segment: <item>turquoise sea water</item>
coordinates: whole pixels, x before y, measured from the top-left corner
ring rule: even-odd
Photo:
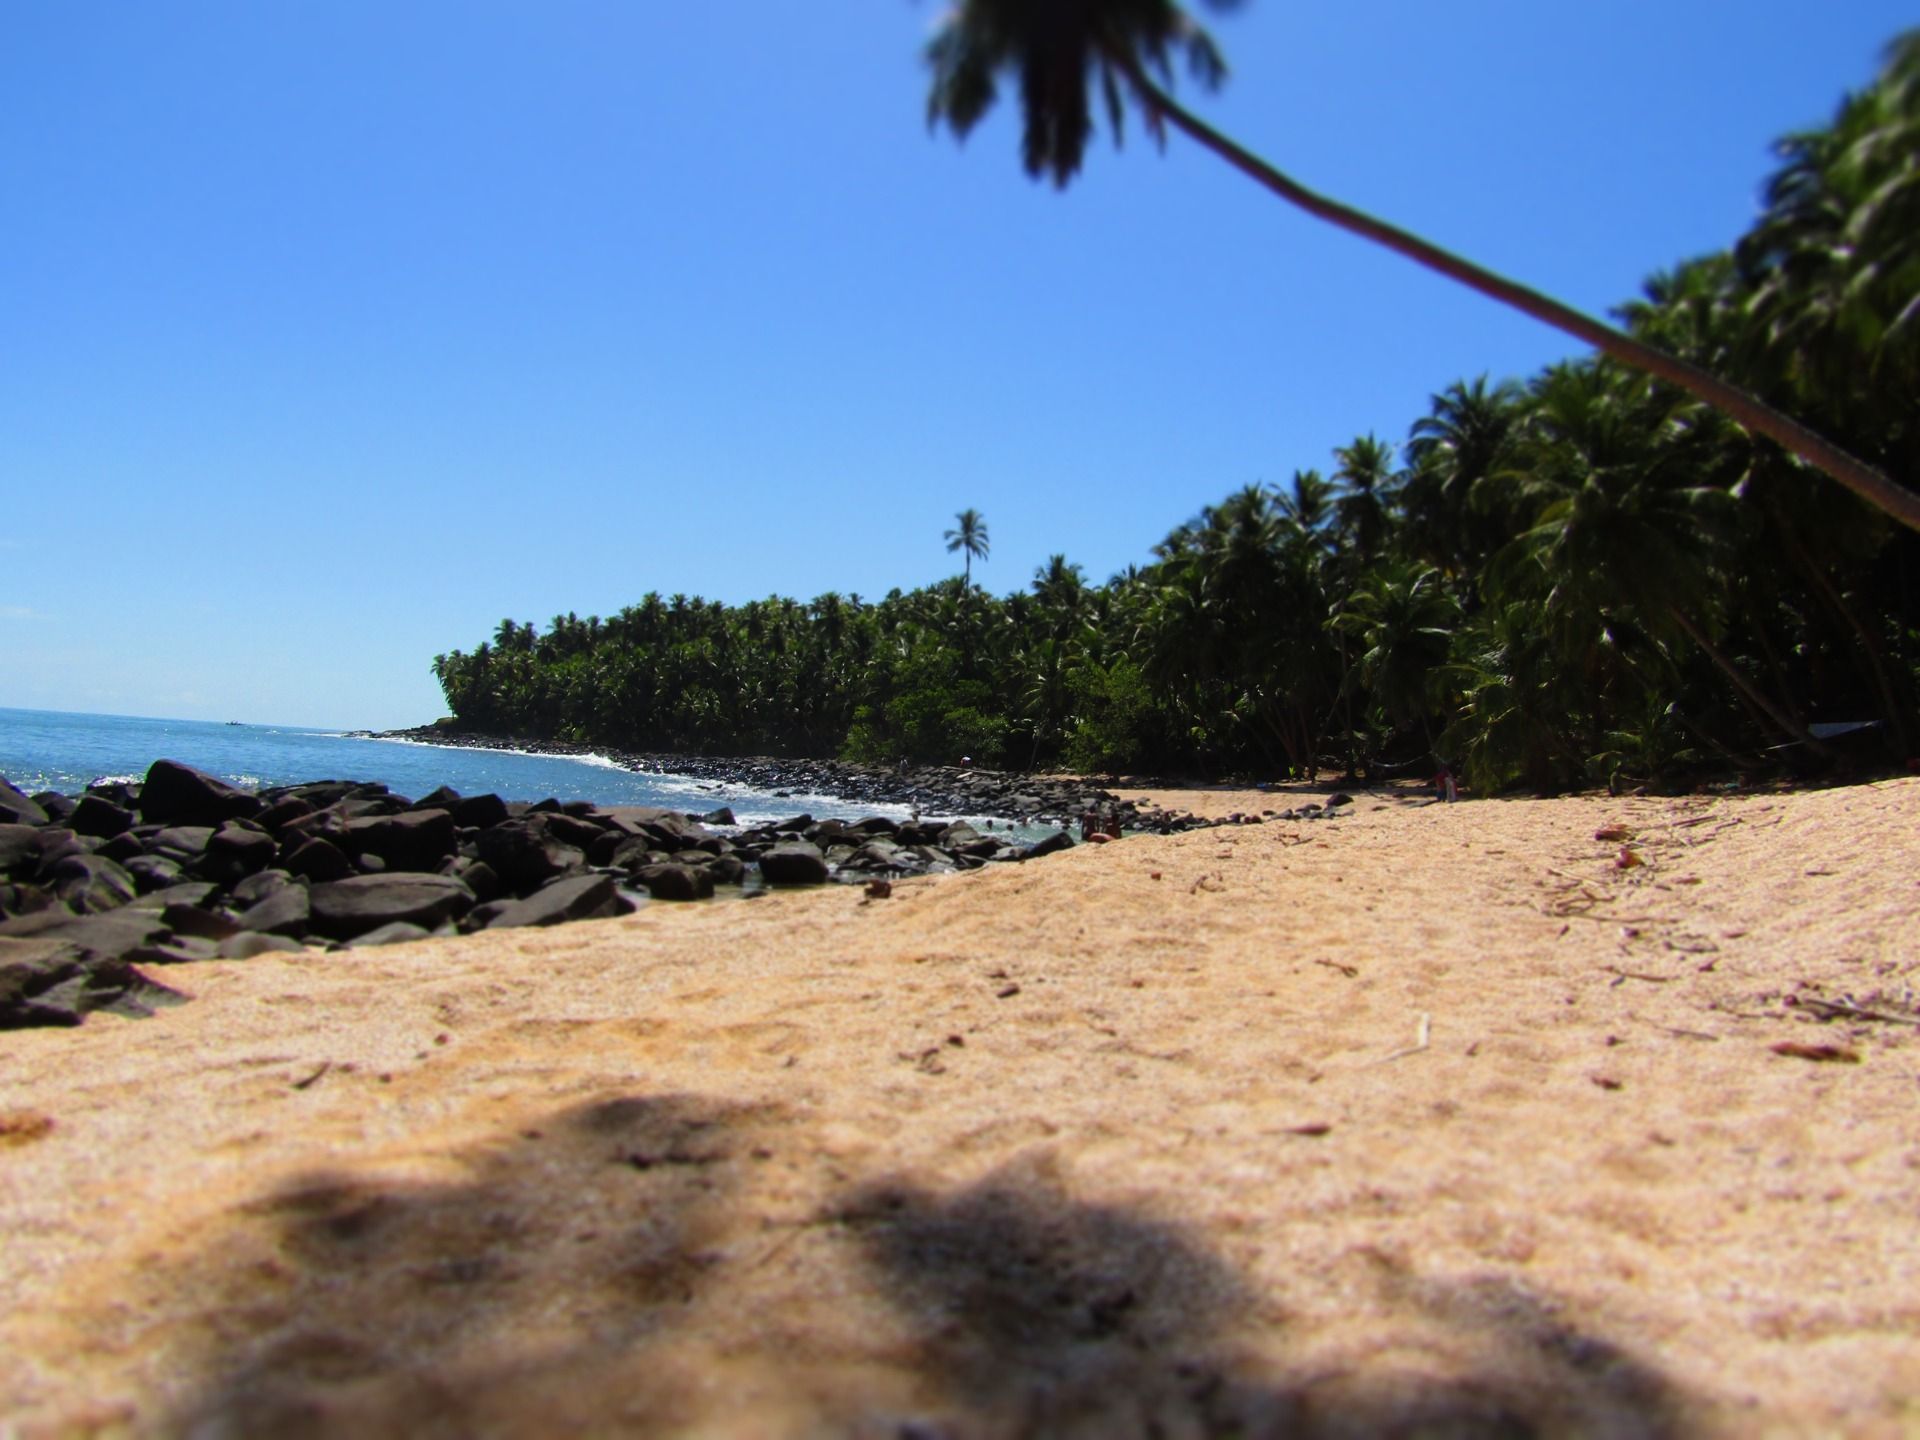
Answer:
[[[601,757],[571,758],[355,738],[327,730],[8,709],[0,708],[0,774],[29,795],[46,789],[74,795],[101,778],[139,779],[156,758],[173,759],[250,789],[324,779],[375,781],[413,799],[445,784],[465,795],[494,792],[509,800],[584,800],[605,805],[648,805],[699,813],[730,805],[741,824],[762,823],[806,812],[818,817],[882,814],[904,819],[906,807],[851,802],[796,792],[786,797],[679,776],[632,773]]]

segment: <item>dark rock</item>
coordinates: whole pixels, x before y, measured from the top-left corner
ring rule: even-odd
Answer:
[[[232,903],[241,908],[250,906],[295,883],[289,872],[279,869],[266,869],[244,879],[233,886],[229,892]]]
[[[135,877],[119,864],[96,855],[68,855],[54,864],[44,878],[49,888],[77,913],[94,914],[120,907],[136,897],[138,888]]]
[[[40,863],[36,873],[36,877],[45,877],[59,861],[69,856],[88,854],[99,842],[89,837],[81,837],[68,829],[48,825],[40,830]]]
[[[145,853],[144,841],[130,831],[124,831],[103,841],[95,853],[124,865],[130,860]]]
[[[161,824],[216,827],[227,819],[255,814],[264,808],[259,798],[201,771],[167,760],[158,760],[148,771],[141,789],[140,808],[144,819]]]
[[[723,884],[732,885],[741,883],[744,877],[745,865],[738,855],[728,853],[711,858],[704,868],[706,873],[716,885]]]
[[[86,794],[74,806],[66,823],[78,833],[105,839],[117,836],[129,830],[135,822],[133,812],[96,794]]]
[[[305,932],[311,920],[310,893],[306,886],[288,884],[266,895],[244,910],[237,918],[237,925],[245,931],[296,936]]]
[[[817,884],[829,880],[829,868],[820,847],[805,841],[790,841],[772,846],[761,854],[758,862],[763,875],[772,884]]]
[[[345,941],[399,920],[431,929],[466,912],[474,903],[473,893],[458,879],[441,875],[399,874],[352,877],[310,887],[311,929],[328,938]]]
[[[169,860],[165,854],[137,854],[127,864],[127,872],[142,894],[169,889],[186,879],[186,872],[180,869],[180,860]]]
[[[8,822],[0,824],[0,872],[19,871],[30,874],[38,868],[42,851],[42,830],[35,825]]]
[[[443,785],[426,795],[413,802],[409,809],[442,809],[451,811],[462,799],[459,793],[448,786]]]
[[[209,881],[183,881],[150,891],[130,903],[128,909],[144,910],[163,915],[168,905],[180,905],[206,907],[220,889]]]
[[[541,824],[548,835],[564,844],[578,848],[583,852],[597,841],[607,828],[583,816],[567,812],[546,815]]]
[[[461,933],[473,933],[489,927],[497,916],[518,902],[512,898],[501,898],[477,905],[458,922]]]
[[[632,902],[619,894],[611,878],[596,873],[563,877],[527,898],[514,902],[500,911],[489,924],[489,929],[552,925],[575,920],[607,917],[629,913],[635,908]]]
[[[156,943],[170,933],[159,913],[129,906],[81,917],[61,906],[52,909],[0,922],[0,934],[32,935],[63,940],[90,957],[117,956],[144,945]]]
[[[1064,830],[1059,830],[1016,853],[1018,859],[1025,860],[1039,858],[1073,848],[1074,842],[1069,834]]]
[[[288,824],[315,813],[315,807],[309,802],[297,796],[282,796],[254,817],[255,822],[269,832],[278,835]]]
[[[54,906],[58,902],[51,892],[36,884],[0,884],[0,919],[34,913]]]
[[[171,903],[162,908],[161,916],[166,925],[178,936],[188,936],[217,942],[222,941],[240,932],[241,927],[232,916],[196,905]]]
[[[389,870],[433,871],[456,850],[453,816],[445,809],[413,809],[390,815],[364,817],[346,822],[341,847],[353,855],[371,854],[379,857]]]
[[[231,960],[250,959],[269,952],[297,953],[306,948],[297,941],[277,934],[253,932],[243,932],[219,943],[220,958]]]
[[[97,796],[114,804],[137,811],[140,789],[138,783],[113,780],[103,780],[88,786],[84,793]]]
[[[152,1015],[154,1005],[178,1003],[185,997],[149,979],[131,965],[115,957],[88,956],[76,945],[52,938],[0,939],[0,1029],[50,1025],[77,1026],[88,1012],[105,1010],[135,1019]]]
[[[506,804],[497,794],[484,794],[461,799],[449,808],[457,827],[484,829],[503,823],[510,818]]]
[[[553,837],[546,827],[552,816],[532,813],[520,819],[507,821],[481,833],[476,842],[479,858],[490,866],[506,887],[518,893],[530,892],[563,873],[585,864],[584,852]]]
[[[316,883],[322,883],[344,879],[353,874],[353,866],[342,851],[326,839],[317,836],[305,839],[282,858],[283,867],[292,874]]]
[[[663,862],[665,855],[650,837],[642,836],[622,840],[617,844],[605,864],[612,868],[631,869]]]
[[[163,965],[172,964],[197,963],[218,958],[219,948],[216,942],[192,936],[176,936],[170,939],[134,948],[122,957],[130,963]]]
[[[279,850],[278,842],[264,831],[238,825],[227,825],[216,831],[209,841],[199,868],[207,878],[231,885],[270,866]]]
[[[418,924],[404,921],[393,921],[359,935],[348,942],[350,948],[374,947],[416,941],[431,938],[433,931]]]
[[[29,797],[5,780],[0,778],[0,823],[33,826],[45,826],[50,819],[44,809]]]
[[[887,840],[871,840],[860,846],[844,863],[847,868],[864,871],[885,870],[910,870],[919,868],[914,855]]]
[[[645,887],[653,899],[667,901],[690,901],[711,897],[714,887],[714,876],[703,868],[698,869],[687,865],[667,862],[642,866],[632,872],[634,880]]]
[[[1336,793],[1328,798],[1325,803],[1325,809],[1330,810],[1340,806],[1353,804],[1353,797],[1345,793]]]
[[[479,901],[489,901],[499,897],[502,890],[500,878],[490,865],[483,860],[461,861],[453,872],[472,890]]]
[[[168,826],[156,832],[148,842],[148,853],[159,855],[184,863],[196,861],[203,855],[215,832],[214,826]]]
[[[732,827],[737,823],[734,813],[730,807],[723,806],[701,817],[703,824]]]

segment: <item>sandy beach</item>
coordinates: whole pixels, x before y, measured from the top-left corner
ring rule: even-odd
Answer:
[[[844,886],[383,949],[171,967],[161,978],[194,998],[153,1018],[0,1036],[0,1414],[22,1435],[1300,1436],[1920,1435],[1920,778],[1799,794],[1459,803],[1362,793],[1346,817],[1133,838],[1018,865],[900,883],[883,899]],[[1282,808],[1300,796],[1155,789],[1152,800],[1215,813]]]

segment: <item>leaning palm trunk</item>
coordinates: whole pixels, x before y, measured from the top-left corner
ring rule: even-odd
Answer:
[[[1693,618],[1678,607],[1670,606],[1667,611],[1675,622],[1739,691],[1741,695],[1791,740],[1807,745],[1817,753],[1826,754],[1828,749],[1813,737],[1806,726],[1773,701],[1747,679]]]
[[[1152,82],[1130,52],[1107,45],[1104,57],[1132,84],[1150,114],[1170,123],[1208,150],[1308,214],[1375,243],[1591,345],[1620,362],[1671,383],[1818,468],[1900,523],[1920,532],[1920,497],[1868,464],[1745,391],[1564,304],[1474,264],[1397,227],[1311,191],[1183,109]]]

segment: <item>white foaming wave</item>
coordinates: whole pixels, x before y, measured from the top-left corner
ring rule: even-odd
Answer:
[[[524,749],[454,744],[384,736],[356,735],[343,735],[330,738],[354,739],[388,744],[457,751],[472,754],[510,755],[549,760],[568,761],[628,773],[635,773],[613,758],[596,753],[577,754],[562,754]]]

